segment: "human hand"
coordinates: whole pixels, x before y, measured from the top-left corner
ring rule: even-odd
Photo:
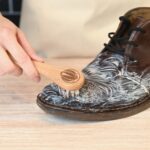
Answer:
[[[36,54],[31,46],[27,40],[23,32],[16,26],[10,21],[1,15],[0,16],[0,75],[11,74],[18,76],[22,74],[23,71],[29,78],[37,82],[40,81],[40,76],[37,70],[31,60],[42,61],[44,60]],[[16,62],[15,64],[13,60],[11,59],[14,58]],[[12,58],[10,57],[11,55],[12,57]],[[16,64],[17,62],[17,66]]]

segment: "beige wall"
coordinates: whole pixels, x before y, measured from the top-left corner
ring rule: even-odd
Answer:
[[[150,6],[150,0],[41,0],[24,0],[23,5],[23,9],[21,21],[21,28],[25,33],[32,45],[38,52],[42,52],[45,56],[50,57],[88,57],[95,56],[103,47],[103,43],[108,41],[107,33],[116,30],[119,22],[118,17],[122,15],[127,11],[135,7],[140,7],[144,6],[146,7]]]

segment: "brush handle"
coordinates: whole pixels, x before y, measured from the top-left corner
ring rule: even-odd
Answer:
[[[61,80],[60,75],[60,73],[61,69],[59,69],[56,67],[48,64],[44,62],[40,62],[32,60],[32,61],[40,74],[41,74],[55,82],[56,81],[57,81]]]

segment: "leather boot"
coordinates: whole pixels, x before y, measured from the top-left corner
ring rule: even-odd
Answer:
[[[120,17],[120,23],[118,28],[115,33],[112,32],[108,34],[110,40],[108,44],[104,44],[104,48],[91,63],[84,68],[83,71],[86,81],[83,87],[79,91],[79,93],[67,95],[66,91],[59,88],[56,84],[51,84],[45,87],[42,92],[38,95],[37,100],[38,105],[43,109],[48,112],[62,116],[68,117],[72,117],[77,119],[90,120],[105,120],[116,119],[129,116],[137,113],[142,111],[150,106],[150,41],[150,8],[145,8],[136,8],[127,12],[124,16]]]

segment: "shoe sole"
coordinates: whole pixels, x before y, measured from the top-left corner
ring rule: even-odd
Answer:
[[[97,112],[93,113],[95,112],[86,112],[74,110],[67,108],[58,107],[50,104],[47,104],[42,101],[41,101],[39,97],[37,97],[37,102],[38,106],[46,112],[63,118],[68,118],[77,120],[92,121],[103,121],[119,119],[131,116],[141,112],[149,108],[150,106],[150,99],[144,100],[142,102],[136,103],[133,105],[131,105],[126,108],[113,110],[101,112]]]

